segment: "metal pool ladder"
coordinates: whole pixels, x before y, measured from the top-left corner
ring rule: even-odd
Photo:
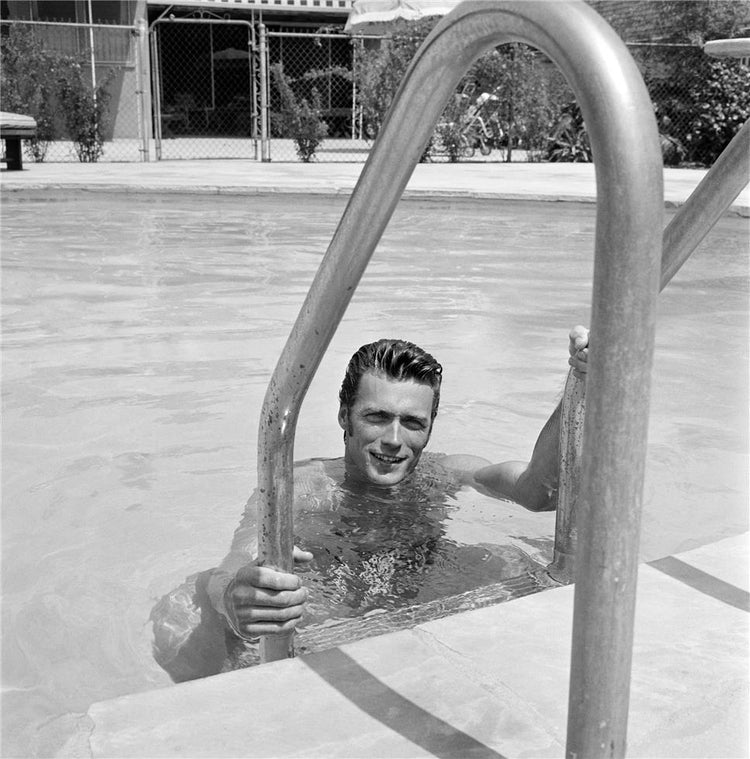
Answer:
[[[576,574],[567,748],[568,757],[624,756],[629,692],[639,536],[656,300],[660,285],[663,217],[662,157],[651,102],[637,68],[618,35],[584,2],[465,0],[436,26],[409,67],[280,357],[265,396],[258,434],[259,560],[287,571],[292,571],[293,444],[300,407],[312,378],[450,95],[469,66],[481,54],[502,43],[523,42],[542,50],[556,63],[575,92],[589,132],[594,157],[598,195],[591,327],[594,343],[589,368],[578,517],[580,523]],[[703,204],[713,190],[708,190],[665,231],[665,248],[679,252],[687,246],[683,237],[695,238],[713,209],[704,213]],[[292,636],[264,637],[260,650],[264,662],[292,655]]]

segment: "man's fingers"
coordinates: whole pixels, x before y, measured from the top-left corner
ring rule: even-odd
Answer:
[[[570,341],[569,350],[571,354],[588,346],[589,338],[589,330],[579,324],[570,331],[569,336]]]
[[[304,603],[307,596],[307,588],[300,588],[295,591],[276,591],[245,585],[236,585],[232,590],[232,599],[235,609],[253,606],[281,608]]]
[[[241,625],[239,629],[242,635],[246,637],[256,637],[264,635],[274,635],[294,630],[299,620],[297,618],[281,622],[269,622],[246,624]]]
[[[583,348],[572,353],[569,359],[569,363],[574,362],[582,363],[586,363],[588,358],[588,348]]]
[[[282,623],[300,618],[303,612],[304,606],[301,604],[280,608],[275,608],[258,606],[245,608],[241,608],[237,610],[237,620],[241,628],[250,624],[273,623]]]
[[[300,586],[300,581],[298,577],[291,573],[280,572],[269,567],[264,567],[248,564],[238,570],[235,576],[235,580],[236,584],[245,585],[250,585],[259,588],[264,588],[281,591],[286,590],[297,590]]]
[[[293,559],[295,563],[299,563],[312,561],[314,557],[312,553],[304,550],[298,547],[299,546],[294,546],[293,553]]]

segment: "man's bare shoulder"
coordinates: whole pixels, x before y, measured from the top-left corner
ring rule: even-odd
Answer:
[[[318,458],[295,462],[294,469],[294,479],[295,511],[323,511],[335,508],[337,504],[344,471],[343,459],[329,459]]]

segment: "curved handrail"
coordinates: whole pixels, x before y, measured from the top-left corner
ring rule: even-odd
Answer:
[[[737,133],[684,204],[680,208],[664,231],[663,242],[662,271],[659,289],[663,289],[750,180],[750,121],[748,119]]]
[[[738,132],[664,230],[660,290],[664,289],[669,282],[750,180],[750,119]],[[583,442],[583,427],[585,412],[585,386],[570,369],[562,399],[560,434],[560,470],[553,559],[547,568],[549,575],[558,582],[565,584],[573,581],[577,535],[575,503],[579,492],[580,471]]]
[[[542,2],[466,0],[440,22],[420,48],[406,74],[278,362],[265,397],[259,429],[259,560],[290,572],[292,565],[293,442],[300,404],[360,278],[447,101],[464,72],[476,57],[500,43],[520,41],[541,49],[559,66],[574,90],[589,131],[595,163],[598,193],[592,331],[597,340],[590,365],[582,503],[587,528],[578,567],[595,567],[596,572],[581,572],[576,591],[570,717],[574,740],[570,750],[586,756],[586,746],[614,745],[613,756],[623,752],[629,683],[638,540],[655,316],[654,306],[658,287],[663,207],[661,153],[651,104],[640,74],[621,40],[595,12],[582,2]],[[261,650],[266,660],[288,656],[292,639],[264,637]]]

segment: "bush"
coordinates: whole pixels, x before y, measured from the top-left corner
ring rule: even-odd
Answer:
[[[383,40],[375,47],[367,47],[364,41],[360,41],[355,50],[354,77],[362,115],[364,134],[370,139],[376,138],[398,87],[408,67],[418,48],[437,22],[437,17],[414,22],[400,20],[394,24],[389,38]]]
[[[11,25],[8,36],[2,38],[2,69],[0,81],[0,104],[3,110],[31,115],[37,121],[37,137],[29,141],[26,150],[35,161],[43,162],[49,142],[61,136],[64,131],[72,141],[80,162],[94,162],[102,155],[109,93],[105,90],[116,73],[112,69],[93,95],[89,84],[84,80],[82,62],[77,58],[45,50],[30,30]]]
[[[524,149],[531,160],[539,160],[544,153],[548,136],[562,105],[573,96],[559,71],[526,45],[516,43],[502,46],[480,57],[460,81],[457,92],[474,94],[463,99],[463,113],[459,113],[453,98],[448,103],[435,130],[436,142],[452,161],[471,153],[474,146],[471,134],[461,131],[464,127],[471,132],[467,110],[475,106],[475,97],[486,92],[493,96],[494,110],[484,109],[482,114],[487,131],[482,136],[486,149],[505,147],[508,162],[515,147]],[[365,135],[372,140],[377,136],[398,87],[418,48],[437,22],[435,18],[417,22],[398,21],[388,39],[382,40],[378,47],[369,48],[361,41],[357,50],[354,70]],[[429,146],[423,158],[430,154]]]
[[[285,136],[290,136],[294,139],[298,156],[304,162],[309,162],[313,160],[317,149],[327,134],[327,125],[321,118],[322,111],[320,95],[317,89],[312,87],[310,101],[304,98],[299,101],[292,88],[290,82],[284,73],[282,64],[275,64],[271,68],[273,78],[280,100],[280,117],[277,122],[279,130],[283,132]]]
[[[494,146],[505,148],[505,160],[511,162],[513,148],[526,150],[529,160],[539,160],[544,153],[551,130],[563,107],[573,96],[561,73],[552,64],[545,61],[527,45],[514,43],[501,46],[481,57],[476,61],[468,75],[476,84],[476,91],[490,93],[495,97],[498,105],[493,115],[503,142]]]
[[[750,89],[748,85],[750,69],[738,61],[706,60],[699,75],[695,78],[689,92],[693,115],[684,139],[689,160],[711,166],[750,116]]]
[[[49,144],[56,136],[55,117],[57,94],[57,77],[60,66],[60,56],[45,50],[30,30],[11,24],[7,37],[3,36],[0,72],[0,110],[28,115],[34,118],[37,124],[37,133],[35,138],[25,141],[25,150],[34,161],[40,162],[44,160]]]
[[[464,134],[462,121],[450,121],[446,120],[438,123],[435,131],[438,138],[438,143],[441,149],[447,154],[449,162],[453,163],[458,162],[459,158],[473,155],[474,151],[468,142],[467,138]],[[434,142],[431,141],[431,153],[434,149]]]
[[[79,162],[96,162],[103,152],[104,132],[109,95],[105,87],[114,75],[112,70],[105,82],[92,93],[90,87],[84,82],[80,64],[74,60],[69,60],[68,65],[62,68],[58,81],[59,95],[64,115],[66,129],[69,137],[73,142]]]
[[[546,158],[552,162],[592,162],[592,152],[590,143],[581,111],[577,103],[573,101],[564,106],[563,110],[548,142]]]

